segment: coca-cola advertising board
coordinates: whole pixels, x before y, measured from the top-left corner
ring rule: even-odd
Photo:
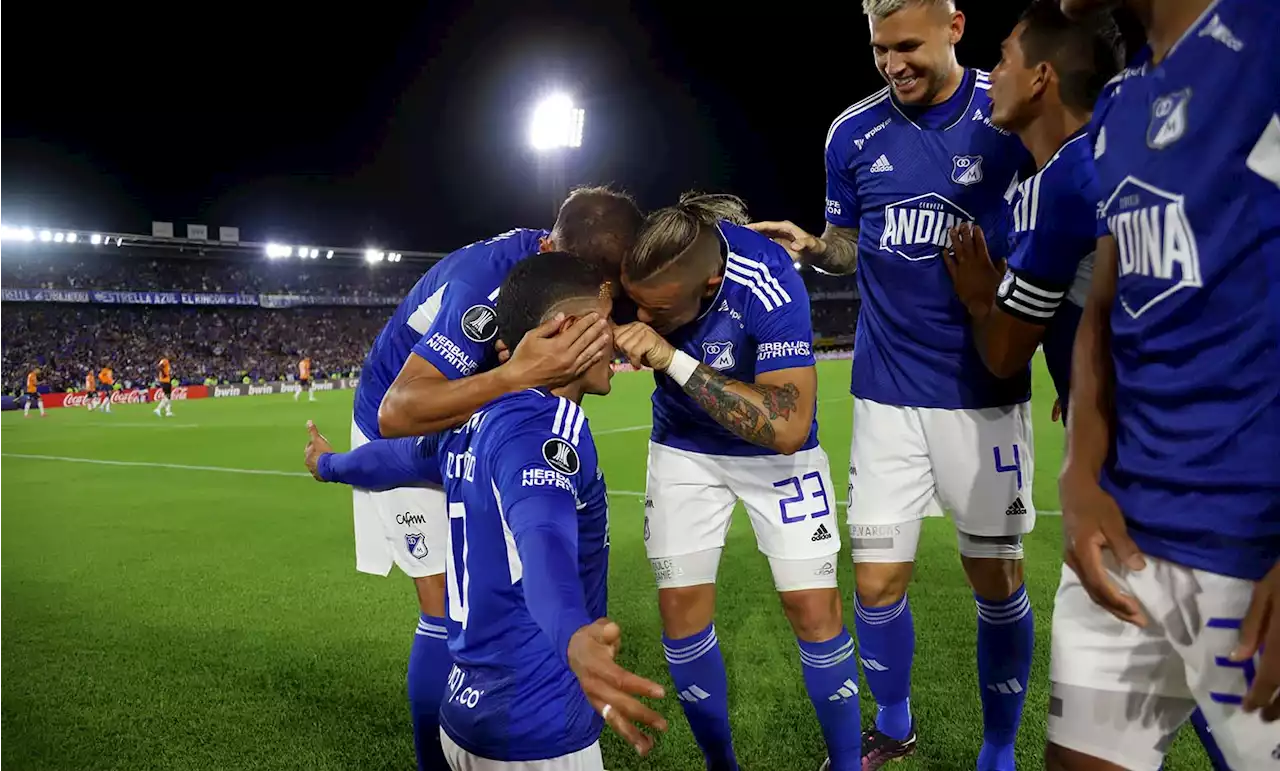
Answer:
[[[42,394],[42,401],[46,408],[59,407],[84,407],[89,404],[93,395],[91,392],[78,391],[71,393],[62,392]],[[163,389],[156,387],[141,389],[125,389],[111,391],[111,400],[113,404],[126,404],[154,402]],[[172,389],[171,398],[175,400],[185,400],[206,398],[210,395],[208,387],[201,385],[194,386],[177,386]]]

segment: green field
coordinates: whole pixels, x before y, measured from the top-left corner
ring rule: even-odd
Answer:
[[[9,412],[0,419],[3,487],[2,569],[3,769],[411,769],[415,766],[403,676],[418,614],[411,583],[398,572],[386,580],[354,572],[350,491],[315,482],[301,469],[306,419],[313,418],[339,448],[348,442],[351,392],[329,392],[313,405],[280,396],[178,402],[172,419],[159,420],[143,405],[119,405],[111,415],[59,408],[44,419]],[[740,760],[748,771],[809,771],[825,757],[820,734],[802,683],[797,649],[745,517],[739,511],[721,567],[717,629],[729,671],[732,718]],[[973,769],[980,744],[981,720],[974,662],[975,608],[962,574],[949,521],[927,520],[912,601],[918,636],[913,701],[921,726],[920,752],[897,769]],[[644,467],[651,377],[625,373],[614,378],[614,395],[585,404],[614,497],[610,611],[624,629],[623,665],[669,686],[653,585],[642,542]],[[1027,574],[1038,626],[1037,656],[1018,750],[1022,769],[1041,768],[1047,698],[1048,631],[1062,548],[1059,520],[1045,515],[1027,544]],[[607,736],[604,755],[609,769],[699,769],[702,761],[673,694],[658,706],[673,724],[648,761]],[[848,361],[821,364],[821,437],[840,489],[848,459],[851,401],[847,395]],[[1049,422],[1052,389],[1043,371],[1037,371],[1035,504],[1042,510],[1057,510],[1056,472],[1061,460],[1062,428]],[[1183,733],[1166,767],[1174,771],[1209,767],[1193,738]],[[851,628],[852,576],[847,557],[839,566]]]

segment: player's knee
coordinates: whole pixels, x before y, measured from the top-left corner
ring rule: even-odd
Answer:
[[[913,573],[913,563],[855,563],[856,592],[860,602],[867,607],[883,607],[897,603],[906,593]]]
[[[441,573],[413,579],[418,596],[421,611],[428,616],[439,617],[445,617],[445,588],[446,582],[445,573]]]
[[[962,558],[968,580],[976,595],[989,602],[1001,602],[1011,597],[1024,582],[1021,561],[1010,560]]]
[[[837,587],[781,592],[780,597],[784,611],[797,637],[807,642],[825,642],[837,636],[843,627],[841,599]]]
[[[714,583],[691,586],[660,588],[659,593],[659,610],[665,632],[669,638],[678,639],[691,636],[704,629],[711,623],[714,616],[715,600],[715,587]]]

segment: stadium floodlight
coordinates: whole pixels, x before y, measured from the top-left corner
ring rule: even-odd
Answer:
[[[30,242],[34,240],[36,236],[33,230],[28,227],[23,227],[18,232],[20,240]]]
[[[48,230],[42,230],[39,235],[40,240],[43,242],[48,242],[52,240],[52,232]]]
[[[280,244],[268,243],[266,247],[266,254],[269,259],[282,258],[291,256],[293,250],[289,246]]]
[[[66,234],[66,241],[69,243],[76,243],[78,240],[78,234],[74,232],[70,232]]]
[[[65,238],[65,234],[61,232],[56,232],[53,239],[55,243],[62,243]]]
[[[319,255],[319,250],[316,248],[311,248],[309,255],[311,259],[317,259]]]
[[[375,249],[366,249],[365,256],[366,261],[372,264],[385,260],[385,253]]]
[[[534,149],[544,151],[560,148],[578,148],[582,143],[585,111],[575,106],[573,100],[568,95],[558,93],[543,99],[534,109],[530,129],[530,140]]]
[[[93,234],[90,239],[92,245],[98,245],[102,243],[103,239],[100,234]]]
[[[328,250],[326,255],[326,259],[332,259],[334,254],[333,250],[329,249],[331,250]]]

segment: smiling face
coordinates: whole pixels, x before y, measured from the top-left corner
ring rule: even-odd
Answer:
[[[943,4],[925,3],[909,3],[902,8],[882,18],[870,17],[871,44],[877,69],[889,84],[898,100],[904,104],[927,105],[937,102],[954,67],[954,47],[963,35],[964,16]]]

